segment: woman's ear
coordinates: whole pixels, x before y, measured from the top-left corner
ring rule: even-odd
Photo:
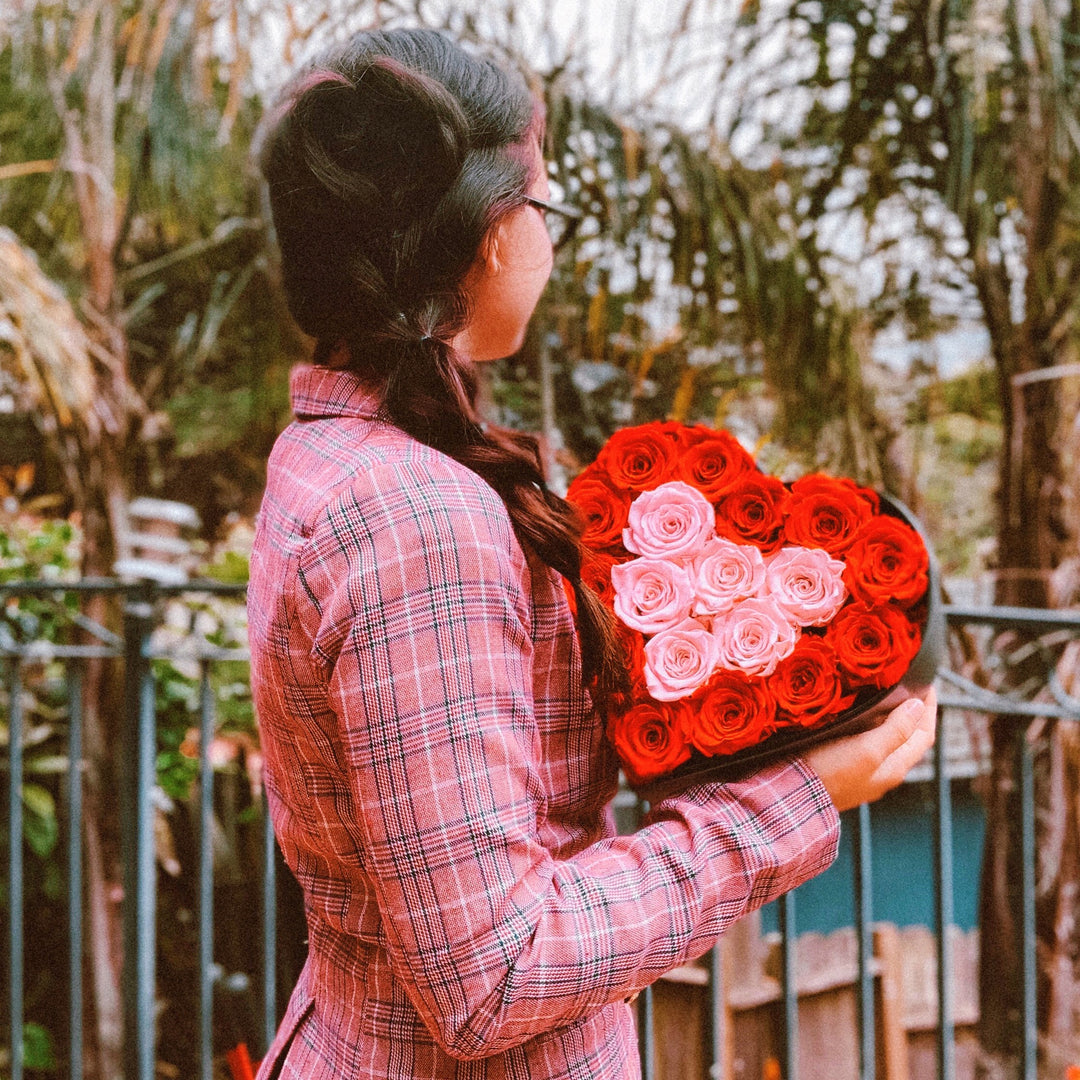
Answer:
[[[485,288],[488,281],[498,276],[502,267],[503,242],[500,238],[501,222],[492,228],[481,242],[474,260],[466,274],[463,283],[466,292],[476,295],[477,291]]]
[[[501,269],[501,260],[503,245],[503,232],[506,218],[502,218],[488,233],[481,244],[478,254],[478,262],[482,264],[483,272],[488,275],[498,274]]]

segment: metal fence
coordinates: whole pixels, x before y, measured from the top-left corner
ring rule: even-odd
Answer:
[[[85,842],[81,828],[84,800],[83,672],[86,665],[100,659],[123,665],[123,751],[118,811],[123,869],[123,1075],[130,1080],[151,1080],[155,1075],[158,868],[154,834],[158,752],[155,661],[176,657],[175,649],[157,643],[162,603],[182,595],[242,598],[243,587],[204,582],[168,587],[97,580],[75,583],[35,582],[0,585],[0,651],[7,705],[7,866],[0,869],[7,881],[8,1071],[12,1080],[23,1080],[26,962],[24,895],[25,756],[32,741],[25,710],[27,672],[50,667],[60,680],[66,743],[59,775],[61,895],[55,902],[65,914],[66,1048],[57,1049],[54,1075],[83,1076]],[[938,675],[944,725],[961,710],[1015,718],[1022,817],[1022,966],[1017,975],[1022,1003],[1021,1075],[1026,1080],[1036,1077],[1035,822],[1032,749],[1022,735],[1026,718],[1080,719],[1080,702],[1063,691],[1050,664],[1035,696],[1030,686],[1018,696],[1002,696],[944,667]],[[196,894],[195,1065],[199,1080],[212,1080],[216,995],[222,975],[214,959],[214,766],[210,755],[218,722],[218,698],[213,681],[215,665],[247,658],[243,645],[196,636],[182,656],[197,667],[196,867]],[[939,1078],[954,1080],[955,1066],[951,965],[945,930],[953,924],[952,794],[945,759],[946,737],[939,737],[933,756],[933,854],[936,907]],[[254,983],[253,1054],[265,1050],[278,1023],[275,845],[266,810],[256,815],[261,850]],[[856,993],[861,1080],[875,1076],[875,1021],[872,961],[873,890],[869,807],[854,814],[854,889],[858,968]],[[1042,634],[1051,654],[1066,640],[1080,638],[1080,611],[953,607],[944,611],[951,630],[1016,629],[1026,641]],[[783,1031],[780,1067],[785,1080],[798,1080],[799,1009],[795,978],[798,890],[779,900]],[[719,950],[713,950],[708,988],[713,1079],[725,1077],[724,987]],[[57,606],[67,630],[49,641],[34,620],[11,621],[17,602]],[[638,1002],[643,1075],[655,1076],[653,997],[647,990]],[[124,611],[119,634],[84,616],[85,600],[106,595]]]

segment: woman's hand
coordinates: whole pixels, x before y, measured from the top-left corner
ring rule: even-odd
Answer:
[[[935,742],[937,707],[936,691],[931,686],[924,700],[917,697],[910,698],[895,708],[878,727],[865,732],[826,743],[809,750],[804,756],[806,763],[817,772],[837,809],[843,811],[874,800],[898,785]]]

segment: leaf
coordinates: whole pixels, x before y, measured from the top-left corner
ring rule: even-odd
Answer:
[[[635,181],[640,172],[640,163],[643,156],[642,137],[636,129],[628,125],[620,125],[623,138],[622,142],[627,180]]]
[[[65,75],[70,75],[74,72],[90,45],[94,26],[97,20],[100,7],[100,3],[91,3],[84,7],[77,18],[68,51],[62,66]]]
[[[217,561],[204,568],[204,575],[220,582],[239,584],[246,584],[249,579],[250,570],[248,558],[235,551],[226,551]]]
[[[668,418],[685,424],[693,399],[695,378],[698,370],[687,364],[683,369]]]
[[[61,428],[70,427],[76,415],[87,425],[94,426],[95,383],[88,338],[71,305],[58,285],[43,273],[34,254],[8,229],[0,227],[0,323],[6,315],[11,335],[6,344],[10,347],[0,351],[0,363],[6,376],[20,388],[25,400],[45,416],[52,416]]]
[[[66,899],[68,882],[60,864],[60,860],[50,858],[44,863],[41,885],[42,894],[49,900],[58,902]]]
[[[52,1035],[43,1025],[27,1021],[23,1026],[23,1066],[29,1070],[56,1070],[57,1064]]]
[[[587,320],[587,338],[590,351],[593,358],[599,360],[604,356],[607,331],[606,320],[608,295],[605,289],[600,288],[593,296],[589,306]]]
[[[24,784],[22,791],[22,802],[28,812],[44,817],[50,816],[55,817],[56,810],[54,798],[50,792],[42,786],[34,784]]]
[[[59,825],[56,815],[55,802],[52,795],[47,789],[35,784],[24,784],[22,792],[22,801],[26,812],[23,825],[23,838],[34,853],[41,857],[46,857],[54,850],[59,838]]]
[[[48,754],[26,760],[25,770],[27,774],[42,775],[63,775],[67,773],[70,759],[64,754]]]

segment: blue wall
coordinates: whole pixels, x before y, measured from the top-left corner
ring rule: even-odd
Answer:
[[[903,785],[871,806],[872,889],[872,919],[904,926],[915,925],[935,926],[933,862],[933,787],[927,783],[912,783]],[[978,896],[984,833],[984,809],[966,781],[956,781],[952,789],[954,888],[954,923],[966,931],[977,926]],[[816,931],[824,934],[854,923],[853,889],[852,814],[843,814],[839,858],[826,872],[796,890],[796,932]],[[763,909],[763,931],[777,930],[776,905],[772,904]]]

